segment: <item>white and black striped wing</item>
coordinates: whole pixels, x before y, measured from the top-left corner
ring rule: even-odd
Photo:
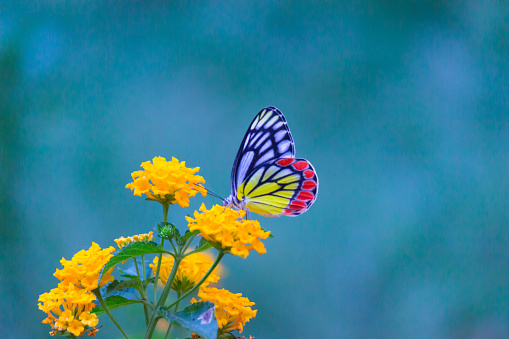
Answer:
[[[233,196],[236,196],[237,189],[254,169],[262,164],[275,159],[288,158],[295,158],[295,149],[294,142],[285,118],[281,112],[275,107],[270,106],[261,110],[253,120],[243,139],[233,165],[231,177],[231,191]]]

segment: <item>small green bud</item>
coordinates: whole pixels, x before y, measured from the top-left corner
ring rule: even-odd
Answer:
[[[175,233],[179,231],[178,230],[175,225],[172,224],[167,222],[162,222],[157,224],[158,234],[159,237],[165,239],[169,240],[175,237]]]

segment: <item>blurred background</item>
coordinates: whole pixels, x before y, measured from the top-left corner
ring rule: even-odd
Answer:
[[[261,108],[273,104],[285,114],[296,143],[297,156],[311,160],[320,178],[320,191],[314,207],[298,218],[257,219],[276,236],[266,241],[267,254],[252,254],[245,260],[230,255],[223,262],[229,273],[221,285],[254,301],[259,315],[246,326],[244,334],[262,338],[509,338],[509,23],[509,5],[503,1],[399,1],[308,2],[292,1],[222,2],[56,1],[3,1],[0,5],[0,108],[1,224],[0,292],[3,308],[0,331],[4,338],[49,338],[44,313],[37,309],[37,297],[58,285],[53,275],[61,260],[96,242],[103,247],[112,246],[114,238],[148,232],[162,219],[161,205],[145,201],[124,188],[141,163],[157,156],[185,160],[189,167],[199,166],[208,186],[223,197],[229,194],[231,165],[248,125]],[[188,209],[171,207],[169,220],[186,229],[184,217],[204,202],[209,208],[220,200],[196,197]],[[140,309],[115,311],[135,339],[143,324]],[[103,316],[100,338],[122,338],[118,330]]]

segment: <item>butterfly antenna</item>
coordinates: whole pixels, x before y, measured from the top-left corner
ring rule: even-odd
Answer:
[[[217,198],[223,201],[224,201],[224,198],[223,198],[219,195],[210,189],[207,188],[202,185],[197,185],[203,187],[207,192],[209,194],[212,196]]]

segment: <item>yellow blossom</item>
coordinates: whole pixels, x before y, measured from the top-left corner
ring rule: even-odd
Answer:
[[[141,167],[145,170],[136,171],[131,174],[133,181],[124,187],[134,190],[134,195],[140,196],[143,194],[147,195],[148,199],[162,203],[173,204],[178,203],[181,207],[185,207],[189,206],[189,198],[195,196],[198,192],[205,196],[207,192],[201,184],[205,183],[203,177],[194,174],[199,171],[199,167],[193,168],[185,168],[185,161],[180,162],[173,156],[171,162],[162,157],[154,157],[152,161],[142,162]]]
[[[94,313],[86,312],[82,312],[79,317],[79,319],[83,325],[86,325],[91,327],[95,327],[98,323],[98,319],[96,314]]]
[[[111,274],[112,269],[105,273],[99,285],[98,282],[99,274],[102,268],[113,255],[111,254],[115,249],[111,247],[102,250],[97,244],[93,243],[87,251],[83,250],[75,254],[71,260],[66,260],[62,258],[61,262],[64,267],[63,269],[57,269],[54,276],[60,280],[58,287],[53,289],[49,292],[40,295],[38,307],[49,316],[41,322],[49,324],[52,327],[51,336],[62,334],[72,334],[75,336],[81,336],[88,331],[89,335],[95,335],[98,330],[94,328],[98,323],[97,315],[90,313],[94,307],[96,298],[91,291],[114,280]]]
[[[72,260],[68,261],[62,258],[61,262],[64,267],[62,270],[57,269],[53,276],[62,281],[59,284],[59,288],[65,288],[70,284],[91,291],[98,287],[98,280],[99,274],[103,267],[113,255],[112,253],[115,249],[111,247],[102,250],[98,244],[92,242],[92,246],[87,251],[83,250],[80,251],[73,256]],[[113,268],[103,275],[100,286],[102,286],[112,281],[114,277],[110,274]]]
[[[132,243],[138,241],[145,241],[145,242],[154,240],[153,239],[153,232],[149,232],[148,234],[144,234],[134,235],[130,237],[124,238],[123,236],[119,238],[114,240],[117,245],[119,249]]]
[[[257,310],[252,310],[251,307],[256,304],[250,301],[240,293],[234,294],[224,289],[211,288],[207,287],[205,288],[200,288],[198,295],[200,299],[199,301],[207,301],[212,302],[215,306],[215,315],[218,322],[218,326],[221,332],[225,333],[237,330],[242,333],[244,325],[252,318],[256,317]],[[193,298],[190,303],[198,302]]]
[[[194,253],[184,258],[180,263],[176,275],[172,284],[172,289],[181,293],[187,292],[199,282],[210,268],[214,262],[205,254],[201,253]],[[171,256],[164,256],[163,255],[159,274],[162,284],[166,284],[174,263],[174,258]],[[220,269],[218,266],[208,277],[201,286],[207,286],[208,284],[217,282],[220,278],[217,274]],[[158,257],[154,257],[153,264],[149,264],[155,274],[157,269]]]
[[[67,328],[67,331],[77,336],[81,335],[84,331],[85,329],[81,322],[78,320],[72,320],[69,324]]]
[[[200,208],[201,213],[194,211],[194,219],[190,217],[186,217],[190,231],[198,230],[203,237],[210,243],[218,249],[222,249],[232,254],[245,258],[249,255],[249,251],[254,250],[261,254],[266,253],[266,249],[260,239],[266,239],[271,233],[262,230],[258,221],[241,219],[245,216],[245,211],[241,210],[234,210],[217,205],[214,206],[208,211],[203,203]]]

